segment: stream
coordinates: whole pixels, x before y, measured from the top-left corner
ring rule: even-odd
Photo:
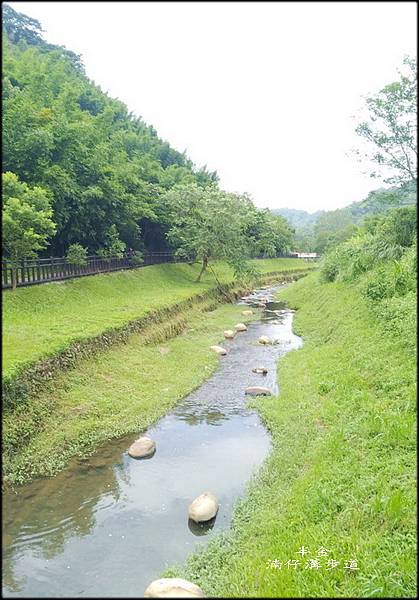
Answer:
[[[248,324],[248,330],[220,344],[229,350],[227,356],[221,356],[216,372],[195,391],[182,400],[174,409],[146,431],[156,443],[156,453],[147,460],[134,460],[126,452],[138,433],[104,443],[89,459],[74,459],[66,469],[54,477],[37,480],[3,496],[3,597],[142,597],[145,589],[166,567],[183,562],[189,554],[208,542],[214,534],[230,526],[234,504],[245,492],[250,479],[270,452],[270,438],[256,411],[246,407],[245,388],[251,385],[269,387],[276,395],[279,391],[276,375],[278,357],[301,345],[301,339],[292,333],[292,312],[281,303],[273,301],[273,295],[281,286],[276,285],[256,292],[239,302],[244,308],[257,306],[263,296],[269,298],[260,320]],[[215,520],[201,526],[188,521],[187,510],[190,502],[204,491],[213,491],[221,505]],[[266,346],[256,343],[262,334],[276,342]],[[267,375],[253,373],[252,368],[262,365],[268,369]]]

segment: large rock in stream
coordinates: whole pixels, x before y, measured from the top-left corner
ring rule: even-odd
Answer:
[[[178,578],[162,578],[153,581],[147,588],[144,593],[144,598],[185,598],[190,597],[203,598],[204,595],[200,587],[184,579]]]
[[[242,332],[247,331],[247,326],[243,323],[239,323],[234,326],[236,327],[234,327],[237,332]]]
[[[132,457],[137,459],[140,458],[145,458],[149,457],[153,455],[156,449],[156,443],[147,436],[141,436],[129,447],[128,454]]]
[[[259,337],[258,342],[263,345],[267,345],[272,344],[272,343],[271,339],[267,336],[263,335]]]
[[[197,523],[211,520],[217,514],[219,506],[217,499],[211,492],[204,492],[193,501],[189,506],[188,511],[188,515],[190,519]]]

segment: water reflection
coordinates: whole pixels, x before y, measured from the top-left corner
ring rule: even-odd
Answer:
[[[188,527],[191,532],[196,536],[204,536],[208,534],[213,528],[216,520],[216,516],[210,520],[202,523],[197,523],[191,519],[188,519]]]
[[[146,587],[166,566],[185,559],[198,543],[203,543],[216,531],[229,526],[235,500],[243,494],[247,481],[269,452],[269,438],[257,414],[246,406],[245,387],[261,383],[277,392],[276,363],[281,354],[301,343],[291,330],[292,314],[286,313],[267,313],[267,321],[249,324],[248,331],[224,342],[229,351],[213,376],[147,432],[156,441],[157,451],[149,460],[136,461],[127,456],[127,450],[138,434],[105,443],[92,458],[74,460],[68,468],[54,478],[39,480],[21,488],[17,494],[5,493],[3,505],[3,587],[5,596],[55,597],[59,596],[138,597]],[[188,522],[187,509],[191,501],[206,489],[216,494],[221,507],[216,518],[205,525]],[[266,335],[279,343],[271,346],[261,346],[257,342],[260,335]],[[269,302],[269,311],[284,311],[282,303]],[[267,375],[253,373],[252,368],[263,364],[268,370]]]
[[[220,425],[222,421],[229,419],[231,413],[225,414],[220,411],[211,411],[201,407],[190,408],[186,414],[183,409],[176,410],[172,413],[177,416],[181,420],[186,421],[189,425],[193,426],[205,423],[209,425],[216,426]]]

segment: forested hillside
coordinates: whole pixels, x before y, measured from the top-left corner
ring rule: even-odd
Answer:
[[[314,224],[320,215],[326,211],[321,210],[310,213],[304,210],[299,209],[287,208],[280,208],[278,209],[273,209],[272,212],[273,214],[282,216],[288,220],[296,229],[300,229]]]
[[[80,57],[63,47],[47,43],[42,36],[40,23],[3,5],[3,124],[4,222],[3,255],[14,260],[37,254],[63,256],[73,244],[81,245],[86,253],[103,252],[117,256],[125,250],[184,250],[173,232],[171,245],[166,235],[171,229],[187,226],[169,204],[183,198],[202,207],[201,214],[194,213],[193,232],[216,228],[220,237],[229,225],[237,233],[229,253],[224,239],[222,256],[199,256],[190,248],[192,259],[229,258],[239,246],[244,255],[263,253],[271,255],[291,249],[293,233],[284,218],[273,218],[268,211],[257,211],[250,198],[223,194],[219,188],[217,174],[195,166],[190,158],[158,137],[156,130],[130,111],[124,103],[107,95],[86,76]],[[246,233],[250,245],[237,244],[237,235]],[[238,205],[239,209],[220,211],[220,206],[230,206],[229,202]],[[34,226],[35,238],[27,229],[28,214]],[[217,246],[214,234],[208,244],[213,248]],[[167,192],[177,190],[169,197]]]
[[[119,236],[129,247],[138,248],[141,242],[152,248],[164,245],[164,239],[158,226],[161,207],[158,202],[163,192],[179,182],[196,182],[201,185],[217,180],[217,175],[195,167],[190,159],[160,139],[153,127],[131,113],[123,103],[108,96],[86,77],[79,58],[71,52],[43,41],[38,23],[26,17],[19,18],[10,7],[4,6],[4,26],[7,33],[3,42],[3,172],[12,171],[24,182],[41,186],[49,191],[57,230],[47,253],[62,255],[70,243],[79,242],[93,251],[100,247],[110,227],[117,223]]]
[[[318,211],[311,213],[301,210],[287,208],[273,209],[273,214],[285,217],[295,229],[296,249],[302,251],[315,251],[321,253],[328,249],[349,238],[363,222],[365,218],[373,215],[382,214],[392,208],[414,205],[417,201],[417,186],[412,180],[404,185],[387,188],[380,188],[369,193],[364,200],[352,203],[346,207],[331,211]]]

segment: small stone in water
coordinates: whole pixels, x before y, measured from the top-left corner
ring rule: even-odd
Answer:
[[[265,345],[270,344],[272,343],[269,337],[265,336],[260,336],[259,340],[257,341],[261,344]]]
[[[242,323],[239,323],[235,325],[235,330],[238,332],[242,332],[247,331],[247,327],[246,325]]]
[[[256,367],[252,369],[252,372],[260,374],[264,374],[264,375],[268,373],[268,369],[265,367]]]
[[[270,389],[269,388],[256,386],[254,386],[246,388],[245,393],[247,395],[255,395],[253,396],[260,395],[272,395],[272,393]]]

